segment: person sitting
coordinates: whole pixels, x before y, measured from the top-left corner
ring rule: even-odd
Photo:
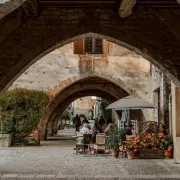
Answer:
[[[110,122],[104,131],[105,134],[107,135],[109,131],[111,131],[113,129],[114,125],[111,123]]]
[[[92,141],[94,144],[96,140],[96,136],[99,132],[94,124],[91,128],[92,137]]]
[[[80,131],[80,133],[85,134],[90,134],[90,125],[88,124],[83,124],[83,127]]]

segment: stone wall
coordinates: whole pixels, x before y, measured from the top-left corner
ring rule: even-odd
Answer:
[[[6,89],[9,85],[31,65],[39,59],[53,50],[80,38],[91,36],[103,38],[133,50],[141,54],[148,59],[154,64],[158,66],[161,70],[170,75],[175,83],[179,85],[179,78],[180,78],[178,66],[179,56],[179,49],[180,45],[179,41],[180,33],[180,28],[177,24],[178,20],[179,11],[175,9],[176,10],[171,11],[165,8],[156,10],[149,8],[148,10],[143,8],[137,9],[133,12],[131,16],[125,19],[121,19],[116,12],[111,9],[105,9],[95,8],[91,9],[83,8],[66,9],[60,8],[43,8],[36,18],[28,18],[21,7],[15,11],[19,11],[19,19],[14,21],[21,20],[19,24],[14,28],[7,34],[3,35],[3,40],[0,45],[0,54],[3,54],[0,58],[1,68],[0,90]],[[10,14],[4,17],[0,23],[2,32],[7,32],[7,26],[3,23],[5,17],[8,24],[15,17]]]
[[[84,115],[88,118],[89,118],[90,112],[91,109],[95,102],[95,100],[92,100],[90,96],[86,96],[88,97],[83,97],[78,99],[73,102],[74,112],[74,117],[77,113],[79,115],[83,114]]]
[[[99,55],[100,56],[90,55],[77,55],[73,54],[73,47],[72,43],[71,43],[58,49],[47,55],[28,68],[12,85],[10,88],[11,89],[18,87],[22,87],[26,88],[42,90],[49,92],[54,96],[62,84],[62,83],[67,81],[67,79],[71,79],[72,83],[84,76],[98,76],[107,78],[112,79],[119,85],[123,87],[126,91],[130,93],[135,92],[141,97],[145,97],[149,89],[148,84],[148,75],[150,66],[149,62],[139,55],[134,52],[120,46],[116,45],[113,42],[109,48],[109,56]]]

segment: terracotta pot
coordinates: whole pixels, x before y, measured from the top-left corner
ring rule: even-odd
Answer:
[[[165,159],[171,159],[173,154],[172,150],[164,150],[164,153]]]
[[[136,155],[136,152],[134,151],[129,151],[128,154],[128,159],[134,159]]]
[[[113,157],[118,158],[119,156],[119,150],[112,150],[112,153]]]

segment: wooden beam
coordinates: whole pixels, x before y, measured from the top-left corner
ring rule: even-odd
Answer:
[[[14,11],[2,19],[0,21],[0,45],[16,28],[21,24],[22,14],[22,9],[18,9]]]
[[[28,17],[34,17],[38,16],[39,11],[39,7],[38,2],[37,0],[27,0],[22,6],[25,12]]]
[[[64,8],[69,7],[67,8],[76,7],[115,7],[119,1],[120,0],[105,0],[107,1],[99,0],[94,1],[92,0],[83,0],[85,1],[79,0],[73,0],[75,1],[71,0],[40,0],[39,3],[41,7],[60,7]]]
[[[138,0],[122,0],[120,4],[119,13],[120,17],[123,18],[128,17],[132,12],[132,10],[135,5],[137,1]]]

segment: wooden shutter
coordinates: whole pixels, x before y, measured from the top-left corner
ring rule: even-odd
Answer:
[[[79,40],[74,41],[74,54],[84,54],[84,40],[83,39],[79,39]]]
[[[95,40],[95,53],[98,54],[102,54],[103,52],[103,40],[98,38],[96,39]]]
[[[93,41],[91,37],[87,37],[86,39],[85,37],[85,53],[91,54],[93,51],[92,52],[93,44],[92,46]]]
[[[109,42],[106,40],[104,40],[103,43],[103,51],[104,55],[108,55],[109,53]]]

